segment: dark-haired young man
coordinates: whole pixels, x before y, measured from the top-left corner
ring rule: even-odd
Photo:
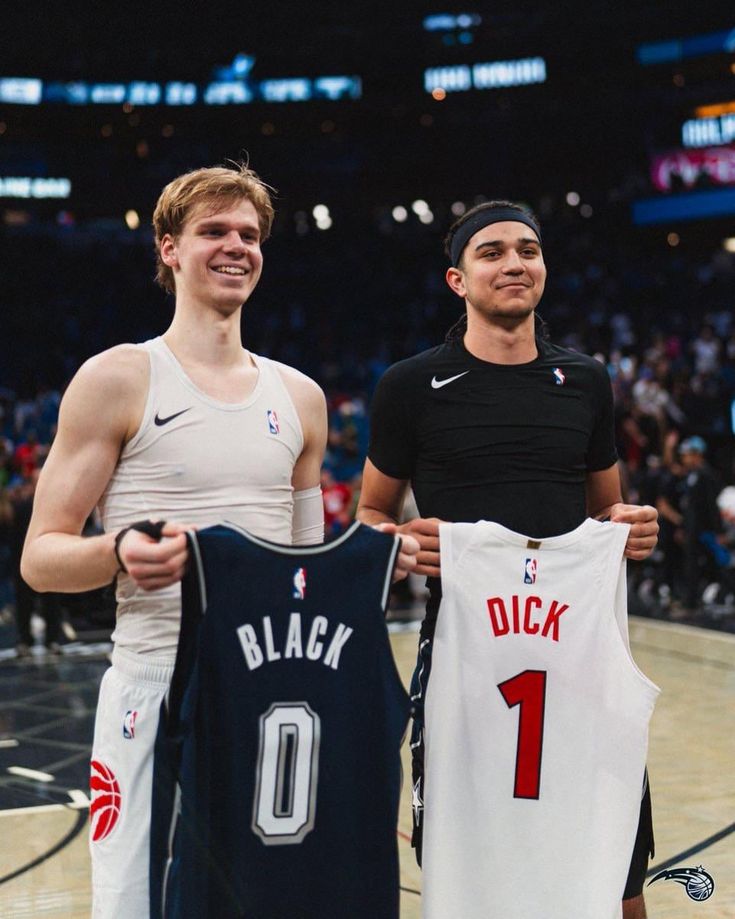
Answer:
[[[447,285],[466,303],[466,315],[450,332],[444,344],[390,367],[379,383],[372,403],[371,439],[357,518],[367,523],[398,522],[406,490],[411,486],[421,515],[398,528],[420,540],[417,573],[427,575],[430,592],[412,693],[416,713],[413,730],[415,842],[420,848],[423,756],[423,703],[431,661],[431,647],[441,599],[439,522],[492,520],[513,531],[542,539],[570,532],[590,517],[631,524],[624,555],[635,560],[647,557],[656,545],[658,527],[656,509],[623,504],[613,433],[613,394],[603,365],[588,357],[553,345],[537,333],[535,309],[543,293],[546,277],[539,223],[531,212],[516,204],[498,200],[471,209],[451,227],[445,244],[451,265],[446,274]],[[649,798],[646,791],[635,850],[623,901],[624,919],[645,917],[642,889],[648,854],[653,845]]]

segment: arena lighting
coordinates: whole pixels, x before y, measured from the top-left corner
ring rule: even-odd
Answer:
[[[667,236],[667,242],[669,246],[674,247],[678,246],[680,242],[680,236],[674,232],[670,232]]]
[[[652,158],[650,172],[652,183],[659,191],[670,192],[679,184],[686,189],[694,189],[704,175],[710,183],[717,185],[735,185],[735,145],[708,147],[684,150],[675,150],[668,153],[657,155]]]
[[[430,94],[437,88],[450,92],[466,91],[471,89],[484,90],[504,88],[545,82],[547,77],[545,60],[539,57],[500,61],[467,65],[458,65],[434,67],[424,70],[424,90]]]
[[[329,218],[330,216],[329,208],[323,204],[316,204],[312,210],[312,214],[316,221],[323,220]]]
[[[728,30],[666,41],[641,44],[636,50],[636,55],[639,63],[645,66],[714,54],[729,53],[735,51],[735,28]]]
[[[434,220],[434,216],[432,212],[428,209],[419,214],[419,219],[421,223],[427,225],[431,224]]]
[[[408,216],[408,212],[406,208],[400,205],[392,208],[392,216],[395,221],[401,223],[406,221]]]
[[[71,181],[67,178],[0,177],[0,198],[43,199],[66,199],[70,197],[71,189]]]
[[[699,119],[719,116],[724,114],[735,113],[735,100],[723,103],[700,106],[695,109],[696,118]]]
[[[245,79],[252,69],[255,63],[255,57],[242,52],[235,55],[231,64],[224,67],[215,67],[213,71],[214,78],[224,81],[239,79]]]
[[[582,204],[580,208],[580,215],[585,218],[591,217],[593,213],[593,208],[588,204]]]
[[[451,211],[454,216],[459,217],[463,215],[467,209],[465,204],[461,201],[455,201],[451,206]]]
[[[0,103],[34,105],[45,103],[76,105],[102,104],[127,107],[160,105],[185,106],[201,103],[208,105],[239,105],[260,102],[272,103],[309,101],[315,99],[331,101],[362,98],[362,82],[359,76],[326,75],[318,77],[271,78],[258,81],[249,81],[246,74],[242,79],[216,80],[200,87],[193,83],[174,81],[164,83],[141,81],[114,83],[68,82],[54,81],[46,83],[39,79],[0,77]]]
[[[426,16],[423,21],[423,26],[424,30],[442,32],[453,31],[457,29],[468,29],[480,25],[482,21],[482,17],[478,14],[474,13],[468,13],[454,14],[444,13]]]
[[[43,81],[33,78],[0,78],[0,101],[8,103],[31,105],[39,104],[42,99]]]
[[[735,237],[730,237],[723,240],[723,247],[726,251],[731,253],[735,253]]]
[[[327,230],[332,226],[333,222],[330,216],[327,213],[327,215],[316,219],[316,225],[318,229],[323,230]]]
[[[137,212],[133,209],[129,209],[125,214],[125,222],[129,229],[134,230],[138,229],[140,225],[140,218]]]
[[[411,207],[412,211],[418,216],[421,217],[421,215],[429,211],[429,207],[426,201],[418,199],[413,201]]]
[[[569,191],[566,196],[566,200],[567,204],[574,207],[580,204],[580,197],[578,193],[574,191]]]
[[[728,113],[712,118],[702,118],[687,120],[682,127],[682,142],[685,147],[699,147],[724,145],[735,141],[735,113]]]
[[[172,82],[165,85],[164,92],[164,103],[167,105],[193,105],[197,100],[197,87],[194,83]]]
[[[735,215],[735,188],[725,188],[721,189],[663,196],[635,201],[632,205],[633,222],[637,225],[646,225],[676,221],[687,221],[708,218]]]

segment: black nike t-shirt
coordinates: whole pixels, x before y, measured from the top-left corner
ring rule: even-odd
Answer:
[[[605,367],[593,358],[539,340],[538,358],[523,365],[496,365],[470,355],[460,338],[393,365],[380,380],[371,405],[370,461],[385,475],[411,482],[420,515],[455,522],[496,521],[517,532],[542,539],[572,530],[586,518],[585,481],[587,472],[604,470],[616,463],[612,391]]]

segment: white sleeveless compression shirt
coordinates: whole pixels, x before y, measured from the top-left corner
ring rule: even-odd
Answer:
[[[117,467],[98,505],[105,531],[115,531],[142,519],[163,519],[202,527],[232,521],[260,538],[290,545],[293,507],[292,471],[303,448],[303,434],[299,417],[274,361],[251,354],[259,372],[255,388],[244,402],[235,404],[216,401],[196,387],[161,337],[142,343],[150,358],[150,384],[141,426],[123,450]],[[118,648],[162,658],[175,657],[180,615],[180,584],[149,593],[137,588],[129,576],[120,574],[117,586],[117,622],[113,638]]]

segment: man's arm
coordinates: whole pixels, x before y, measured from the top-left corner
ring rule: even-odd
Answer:
[[[632,526],[626,543],[625,556],[630,559],[641,560],[646,558],[653,552],[658,540],[658,511],[650,505],[637,506],[622,503],[622,497],[619,471],[616,464],[607,469],[588,473],[586,477],[586,502],[588,515],[598,519],[609,518],[613,522],[628,523]]]
[[[435,518],[416,518],[399,526],[399,521],[408,484],[406,480],[395,479],[380,472],[368,458],[364,466],[361,492],[356,513],[357,519],[364,523],[379,527],[387,532],[396,532],[402,535],[403,551],[409,548],[416,561],[410,567],[416,574],[436,577],[440,576],[439,561],[439,520]],[[415,540],[417,548],[414,553],[412,544]]]
[[[98,501],[113,474],[121,449],[140,426],[148,385],[148,358],[146,353],[131,346],[121,346],[94,357],[82,367],[70,384],[61,404],[57,436],[39,478],[32,515],[21,561],[21,575],[37,591],[79,592],[100,587],[110,582],[120,568],[114,550],[115,532],[92,537],[81,537],[84,523]],[[181,579],[186,555],[184,527],[169,524],[162,534],[173,538],[155,542],[140,532],[130,531],[121,542],[119,552],[133,579],[146,589],[156,589]]]
[[[298,458],[292,473],[292,486],[295,492],[303,491],[314,488],[320,485],[321,468],[325,453],[328,433],[328,419],[326,401],[323,391],[313,380],[304,374],[284,364],[278,364],[278,370],[293,402],[300,420],[304,440],[301,454]]]

